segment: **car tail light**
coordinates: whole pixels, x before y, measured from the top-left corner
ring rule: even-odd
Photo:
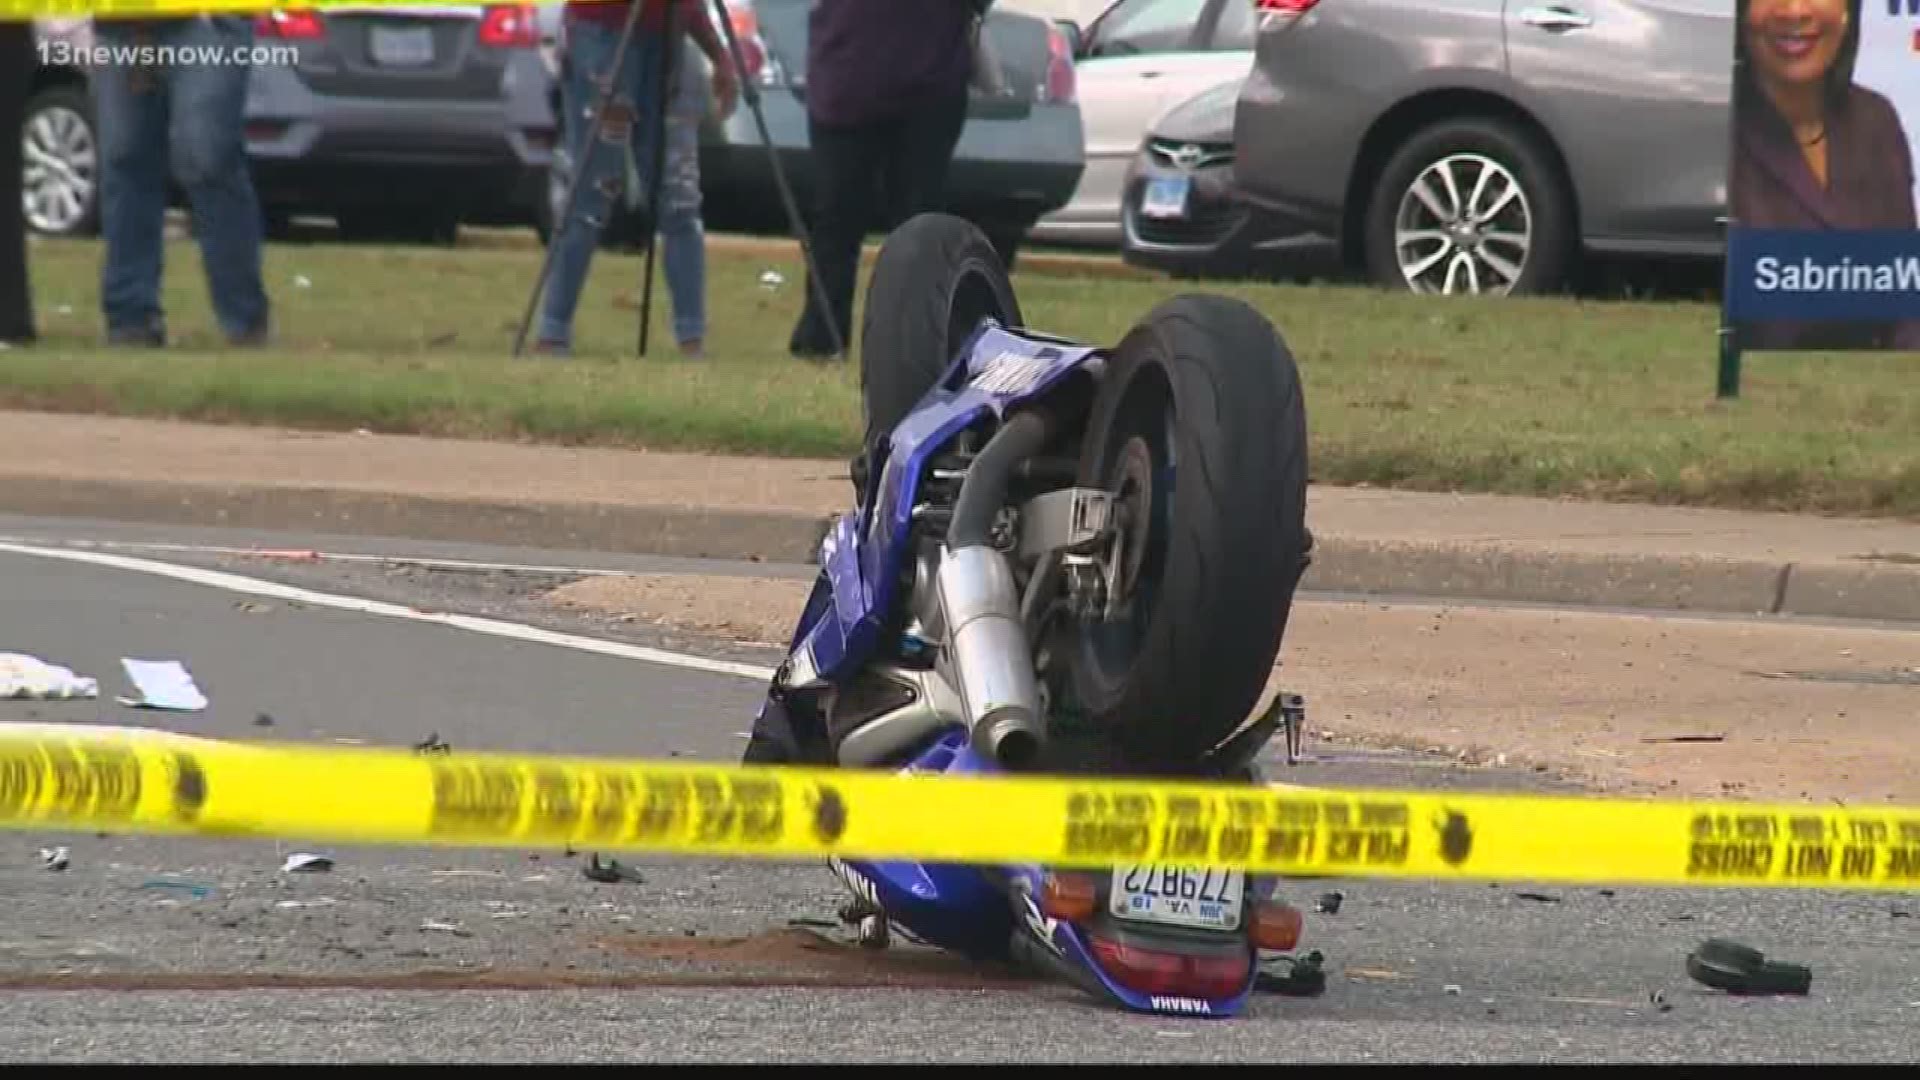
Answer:
[[[1043,102],[1051,104],[1071,104],[1077,99],[1077,74],[1069,41],[1065,34],[1056,26],[1049,24],[1049,58],[1045,83],[1042,95]]]
[[[776,84],[778,72],[770,62],[770,54],[760,31],[757,13],[749,4],[730,2],[725,5],[729,22],[740,51],[740,59],[746,68],[739,73],[742,81],[752,81],[764,87]]]
[[[285,40],[318,39],[325,37],[324,25],[318,13],[306,10],[290,9],[278,9],[255,16],[256,35],[263,38]]]
[[[535,9],[530,5],[489,5],[484,10],[478,34],[481,45],[498,48],[530,48],[538,46],[539,40]]]
[[[1095,958],[1108,976],[1121,985],[1142,994],[1205,998],[1223,998],[1238,994],[1247,984],[1253,962],[1251,954],[1239,953],[1222,956],[1193,956],[1147,949],[1125,944],[1095,935],[1090,936]]]
[[[1302,15],[1315,6],[1320,0],[1255,0],[1256,9],[1260,14]]]

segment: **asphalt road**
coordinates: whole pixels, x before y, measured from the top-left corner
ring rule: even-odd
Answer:
[[[1071,990],[975,971],[908,946],[876,959],[845,947],[840,929],[790,924],[830,920],[843,895],[821,867],[635,859],[642,881],[603,885],[582,875],[585,853],[490,849],[318,848],[299,837],[267,843],[0,833],[0,889],[10,900],[0,934],[0,1058],[42,1061],[964,1061],[1912,1061],[1920,1051],[1920,905],[1876,896],[1366,882],[1305,882],[1301,902],[1334,887],[1346,894],[1338,913],[1309,915],[1309,945],[1326,953],[1331,980],[1317,999],[1261,998],[1244,1018],[1222,1022],[1131,1017],[1103,1010]],[[136,724],[216,737],[410,744],[435,734],[454,747],[733,760],[759,695],[751,680],[374,616],[262,600],[146,574],[0,552],[0,651],[28,652],[102,680],[98,702],[0,702],[0,718]],[[533,610],[526,599],[568,575],[355,564],[303,564],[123,547],[120,552],[354,595],[477,614],[763,664],[772,658],[613,622]],[[663,569],[666,561],[141,528],[0,519],[0,536],[380,550],[586,567]],[[1733,999],[1687,981],[1684,954],[1707,936],[1729,936],[1814,968],[1813,994],[1795,999]],[[1302,783],[1540,788],[1540,777],[1403,755],[1346,751],[1284,777]],[[182,660],[213,702],[204,713],[160,713],[119,707],[121,657]],[[318,849],[336,860],[330,873],[281,873],[287,854]],[[69,869],[44,869],[39,848],[67,845]]]

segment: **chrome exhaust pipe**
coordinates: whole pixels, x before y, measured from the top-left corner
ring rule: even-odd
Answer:
[[[992,545],[993,528],[1012,470],[1044,447],[1052,426],[1045,414],[1028,410],[1012,416],[971,462],[956,502],[935,584],[943,616],[948,651],[976,749],[1005,767],[1018,768],[1034,762],[1044,745],[1045,734],[1031,650],[1025,630],[1018,590],[1006,558]]]
[[[1014,580],[1003,555],[989,545],[976,545],[945,552],[936,578],[951,660],[975,747],[1002,765],[1016,768],[1030,763],[1040,750],[1043,737],[1038,689]]]

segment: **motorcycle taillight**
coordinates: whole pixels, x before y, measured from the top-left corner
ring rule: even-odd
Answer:
[[[1146,994],[1206,998],[1232,997],[1243,988],[1249,977],[1252,960],[1247,954],[1221,956],[1191,955],[1146,949],[1090,934],[1093,952],[1102,969],[1116,982],[1133,991]]]

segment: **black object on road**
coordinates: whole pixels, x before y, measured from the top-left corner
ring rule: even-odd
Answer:
[[[643,880],[639,872],[612,859],[604,863],[599,860],[597,853],[590,855],[589,865],[583,868],[584,875],[594,881],[604,883],[617,883],[624,882],[639,883]]]
[[[1257,975],[1255,989],[1262,991],[1297,997],[1317,996],[1325,991],[1326,983],[1323,954],[1315,949],[1304,958],[1284,957],[1263,965]]]
[[[1687,957],[1687,972],[1696,982],[1737,995],[1807,994],[1810,988],[1811,974],[1809,967],[1780,961],[1768,961],[1761,951],[1726,939],[1709,939]]]

